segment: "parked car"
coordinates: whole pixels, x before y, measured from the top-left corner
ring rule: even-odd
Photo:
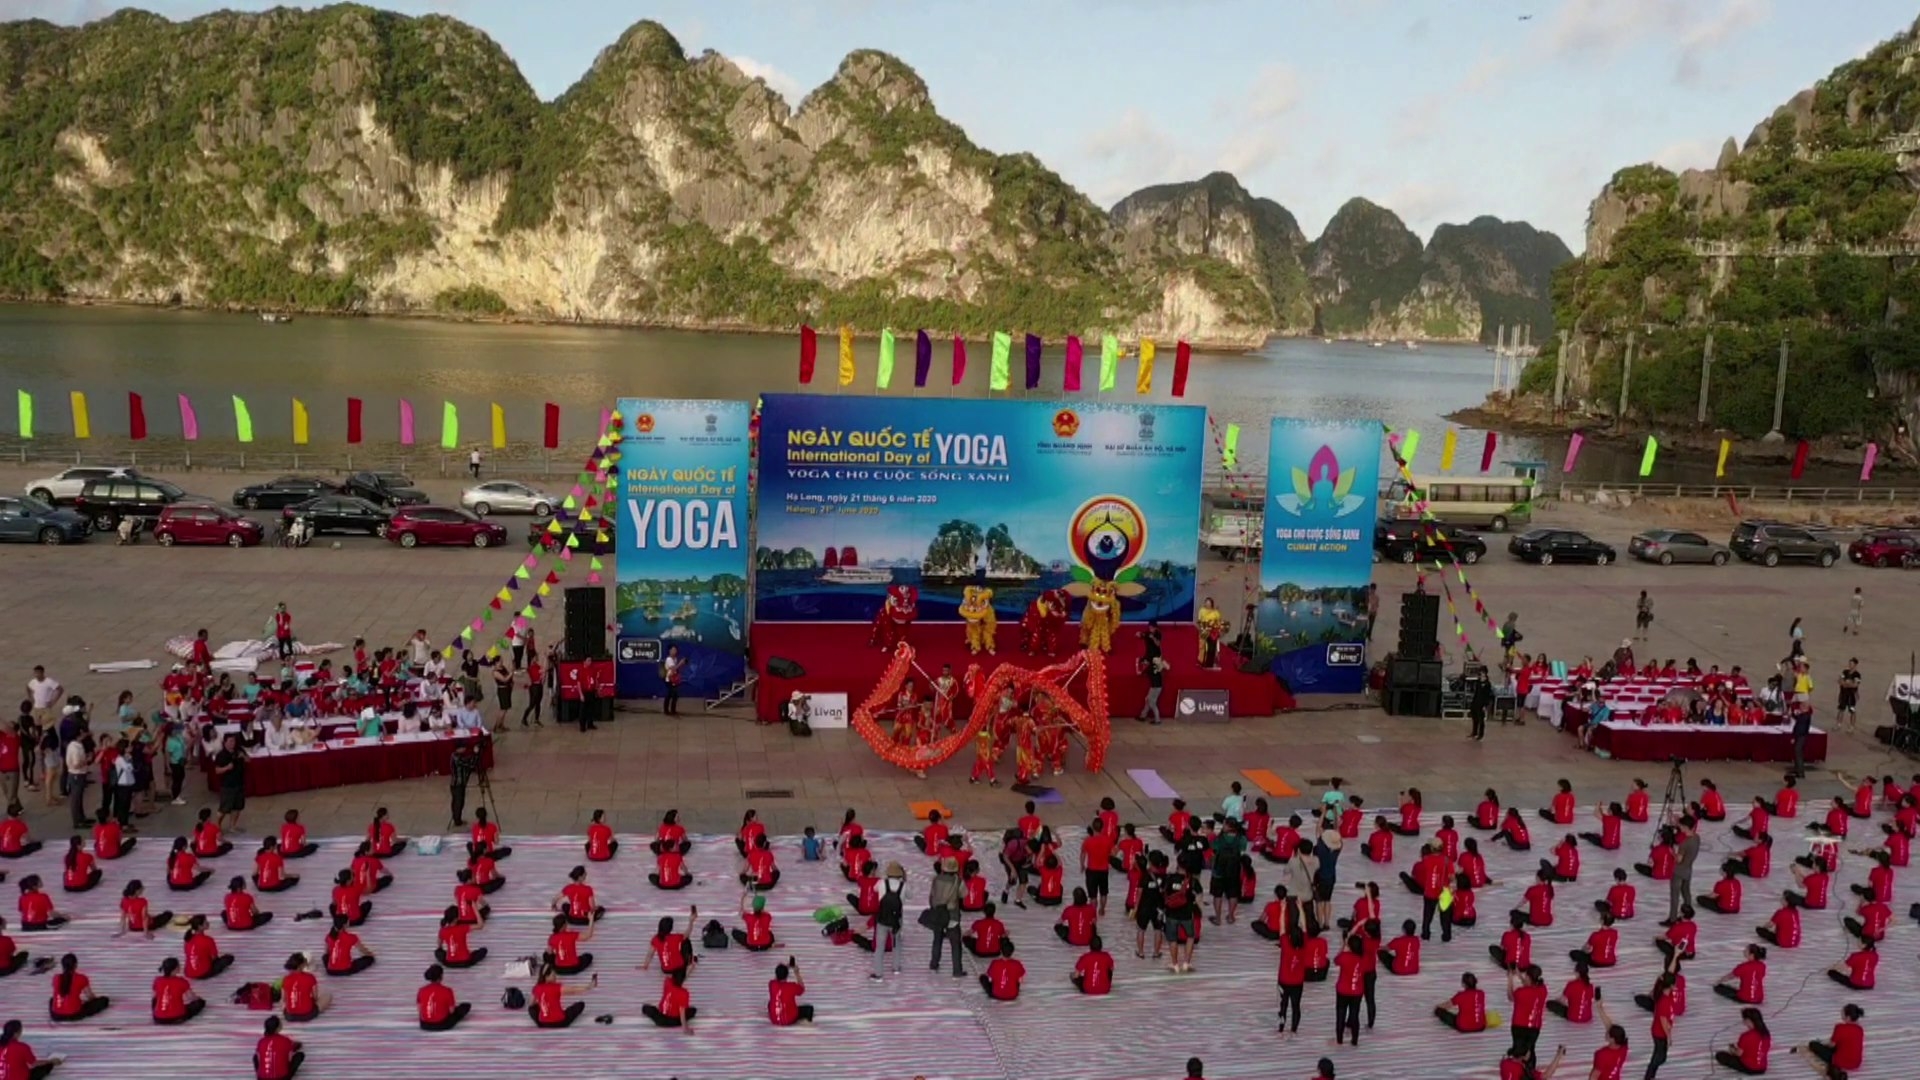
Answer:
[[[233,506],[251,509],[278,509],[339,490],[333,483],[317,478],[288,475],[265,483],[240,488],[235,491],[232,500]]]
[[[1420,521],[1384,521],[1376,524],[1373,545],[1375,561],[1391,561],[1409,564],[1447,559],[1470,565],[1477,563],[1486,553],[1485,542],[1479,535],[1439,523]]]
[[[530,513],[539,517],[549,517],[560,501],[548,494],[523,483],[509,480],[487,481],[470,487],[462,493],[460,504],[482,518],[493,513]]]
[[[1710,540],[1696,533],[1669,529],[1653,529],[1636,534],[1629,542],[1629,554],[1639,559],[1666,565],[1678,563],[1709,563],[1716,566],[1726,565],[1730,558],[1730,551],[1726,546]]]
[[[257,546],[264,538],[264,529],[259,522],[218,506],[188,503],[171,505],[163,509],[153,529],[155,540],[164,546],[176,544],[222,544],[232,547]]]
[[[91,480],[121,478],[139,478],[143,476],[136,467],[76,466],[51,476],[33,481],[26,485],[25,492],[35,499],[56,505],[67,504],[78,498],[87,482]]]
[[[0,540],[35,542],[51,545],[86,541],[92,532],[87,518],[74,510],[57,508],[45,501],[31,497],[0,496]]]
[[[386,508],[362,498],[341,494],[320,496],[285,508],[281,514],[289,525],[297,517],[306,517],[315,535],[332,532],[364,533],[385,539],[392,512]]]
[[[410,486],[410,479],[397,473],[358,472],[348,476],[339,489],[342,493],[358,497],[382,506],[397,507],[427,504],[430,500],[426,494]]]
[[[120,478],[88,480],[75,502],[75,509],[91,521],[96,532],[114,531],[123,517],[134,517],[152,523],[167,506],[185,502],[211,504],[213,500],[191,495],[171,483],[154,478]]]
[[[1767,521],[1742,521],[1733,532],[1728,545],[1733,553],[1745,560],[1773,567],[1784,561],[1812,562],[1827,568],[1840,559],[1842,551],[1836,542],[1803,526]]]
[[[1873,567],[1908,566],[1920,560],[1920,539],[1914,533],[1902,530],[1881,529],[1869,531],[1851,543],[1847,549],[1847,557],[1854,563]]]
[[[1557,562],[1589,562],[1603,566],[1613,561],[1617,555],[1613,548],[1580,532],[1570,530],[1541,528],[1530,530],[1513,537],[1509,544],[1509,553],[1522,560],[1547,566]]]
[[[615,547],[612,522],[602,517],[597,524],[573,522],[570,529],[563,522],[563,531],[557,534],[550,531],[550,521],[533,522],[528,528],[529,545],[550,553],[557,553],[565,545],[567,536],[571,534],[578,538],[577,551],[588,555],[603,556],[613,554]],[[609,538],[603,542],[597,538],[604,533]]]
[[[423,545],[465,545],[481,548],[506,543],[507,531],[503,526],[480,519],[468,511],[459,509],[416,505],[403,507],[395,512],[388,525],[387,539],[407,548]]]

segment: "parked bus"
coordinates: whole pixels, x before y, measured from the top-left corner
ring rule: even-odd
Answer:
[[[1538,486],[1538,463],[1508,463],[1513,466],[1513,475],[1478,477],[1444,476],[1414,476],[1414,489],[1410,489],[1404,480],[1395,480],[1382,507],[1382,516],[1400,520],[1420,517],[1419,503],[1424,498],[1427,513],[1437,520],[1458,526],[1481,528],[1497,533],[1529,525]]]
[[[1226,494],[1209,493],[1205,497],[1201,534],[1202,546],[1224,558],[1240,556],[1257,559],[1261,553],[1264,537],[1262,500],[1257,497],[1237,497]]]

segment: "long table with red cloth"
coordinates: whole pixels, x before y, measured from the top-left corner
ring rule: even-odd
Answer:
[[[275,753],[255,751],[248,758],[246,792],[249,797],[275,795],[323,788],[417,778],[449,774],[454,747],[474,737],[480,740],[481,768],[493,767],[493,743],[488,736],[448,731],[443,733],[331,740],[305,749]],[[217,790],[218,783],[208,764],[207,769],[209,788]]]
[[[1643,725],[1608,723],[1593,726],[1591,747],[1621,761],[1663,761],[1675,757],[1691,760],[1714,760],[1772,762],[1792,762],[1793,742],[1790,726],[1779,725],[1735,727],[1685,724]],[[1815,727],[1807,737],[1804,752],[1805,762],[1818,762],[1826,760],[1828,734]]]

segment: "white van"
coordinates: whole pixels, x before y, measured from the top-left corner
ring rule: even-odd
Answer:
[[[1240,555],[1257,558],[1263,549],[1264,521],[1262,501],[1258,498],[1237,498],[1230,495],[1208,494],[1205,498],[1201,528],[1202,547],[1226,559]]]

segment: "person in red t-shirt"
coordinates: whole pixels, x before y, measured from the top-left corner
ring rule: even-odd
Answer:
[[[314,1020],[332,1005],[331,995],[320,989],[318,979],[313,973],[307,955],[296,951],[288,957],[283,966],[287,974],[282,977],[280,986],[282,1015],[289,1022],[306,1022]]]
[[[1471,973],[1464,973],[1461,978],[1462,989],[1445,1002],[1435,1007],[1435,1016],[1445,1025],[1459,1032],[1468,1033],[1483,1031],[1486,1027],[1485,993],[1478,989],[1476,977]]]
[[[499,844],[501,833],[499,823],[490,820],[488,811],[484,806],[475,809],[475,820],[470,829],[469,843],[479,843],[488,856],[496,862],[505,860],[513,855],[513,847]]]
[[[168,887],[175,891],[189,891],[198,888],[211,878],[213,871],[201,869],[186,837],[177,837],[166,859]]]
[[[687,971],[683,968],[669,974],[664,982],[659,1003],[642,1005],[642,1013],[658,1027],[673,1028],[690,1028],[698,1010],[690,1004],[690,995],[685,986]]]
[[[974,922],[963,939],[965,946],[977,958],[999,957],[999,945],[1006,937],[1006,927],[997,917],[997,905],[988,901],[982,913],[982,917]]]
[[[1108,830],[1105,818],[1097,818],[1090,824],[1090,831],[1081,846],[1081,863],[1087,895],[1097,901],[1098,915],[1105,916],[1108,896],[1112,854],[1116,838]]]
[[[1860,1024],[1865,1011],[1853,1003],[1843,1006],[1842,1020],[1836,1024],[1829,1040],[1815,1040],[1803,1047],[1794,1047],[1789,1052],[1797,1055],[1804,1053],[1820,1061],[1829,1070],[1822,1075],[1830,1077],[1861,1069],[1864,1059],[1864,1031]]]
[[[93,854],[100,860],[107,861],[119,859],[133,850],[137,844],[137,839],[125,837],[123,826],[103,807],[97,815],[91,834]]]
[[[1719,1065],[1742,1075],[1761,1075],[1766,1074],[1771,1045],[1771,1037],[1762,1012],[1757,1008],[1748,1007],[1740,1011],[1745,1028],[1731,1048],[1716,1052],[1715,1059]]]
[[[1055,934],[1061,941],[1077,946],[1087,946],[1095,934],[1097,923],[1096,912],[1084,888],[1076,887],[1073,892],[1072,903],[1063,909],[1054,927]]]
[[[153,981],[151,1005],[154,1024],[168,1026],[184,1024],[200,1014],[206,1008],[206,1001],[194,992],[190,982],[180,974],[180,961],[170,956],[160,963],[158,977]]]
[[[1025,973],[1024,965],[1013,958],[1015,950],[1012,940],[1001,940],[1000,955],[989,964],[987,972],[979,977],[980,985],[993,1000],[1012,1002],[1018,998],[1021,982]]]
[[[773,979],[769,983],[767,1012],[770,1023],[776,1026],[791,1026],[798,1023],[814,1023],[815,1009],[813,1005],[799,1003],[798,998],[806,992],[797,960],[791,955],[787,962],[776,966]]]
[[[587,832],[585,848],[587,860],[595,862],[605,862],[613,859],[619,848],[619,843],[614,837],[614,830],[604,822],[605,810],[597,809],[593,812]]]
[[[69,917],[57,910],[54,905],[51,896],[43,891],[41,878],[35,874],[30,874],[20,880],[18,908],[21,916],[21,928],[25,931],[47,931],[57,929],[69,923]]]
[[[1389,972],[1397,976],[1417,975],[1420,971],[1421,939],[1418,935],[1418,927],[1413,919],[1403,921],[1401,935],[1379,949],[1379,958],[1386,962]]]
[[[1574,977],[1569,980],[1560,996],[1546,1002],[1546,1010],[1571,1023],[1585,1024],[1593,1019],[1594,1006],[1598,993],[1591,980],[1590,967],[1586,962],[1576,961]]]
[[[1347,938],[1345,947],[1333,960],[1337,973],[1335,977],[1336,1009],[1336,1045],[1342,1045],[1350,1032],[1353,1045],[1358,1046],[1360,1034],[1360,1008],[1365,996],[1365,976],[1366,948],[1361,931]]]
[[[324,944],[324,964],[327,974],[334,977],[342,977],[359,974],[375,964],[375,955],[349,927],[349,918],[336,913]]]
[[[458,906],[450,906],[443,912],[438,933],[438,944],[434,951],[435,959],[445,967],[459,969],[474,967],[485,959],[488,950],[485,946],[476,949],[469,946],[470,926],[462,920]]]
[[[407,845],[409,839],[398,836],[396,828],[389,819],[389,811],[385,806],[377,807],[373,819],[366,832],[366,841],[370,845],[372,854],[380,858],[388,858],[400,853]]]
[[[103,872],[95,863],[95,857],[85,849],[83,838],[78,835],[70,836],[69,847],[63,858],[62,880],[64,891],[71,893],[85,892],[97,886],[103,878]]]
[[[732,929],[731,935],[736,944],[749,951],[761,952],[773,949],[775,942],[772,927],[772,914],[766,911],[766,896],[756,893],[749,893],[742,896],[739,913],[744,927]]]
[[[583,866],[576,866],[569,872],[569,884],[563,887],[550,904],[551,910],[563,913],[573,925],[587,925],[605,917],[606,909],[596,903],[595,889],[587,882],[587,869]]]
[[[1533,1057],[1547,1009],[1549,994],[1544,982],[1544,974],[1536,964],[1508,972],[1509,995],[1513,1010],[1509,1025],[1512,1032],[1512,1049],[1521,1052],[1529,1059]]]
[[[68,952],[59,960],[59,970],[52,979],[52,995],[50,1001],[50,1016],[53,1021],[63,1023],[80,1021],[104,1012],[109,1006],[111,1000],[106,996],[93,994],[89,978],[78,971],[77,956]]]
[[[1766,974],[1766,949],[1758,945],[1749,945],[1745,948],[1743,961],[1717,983],[1714,988],[1715,994],[1746,1005],[1758,1005],[1765,1001],[1764,981]]]
[[[552,929],[543,958],[544,962],[554,967],[557,973],[564,975],[578,974],[588,969],[593,963],[593,954],[579,952],[579,945],[592,939],[595,925],[589,924],[584,934],[574,929],[564,914],[555,914],[552,919]]]
[[[441,965],[435,963],[426,969],[423,976],[425,983],[416,994],[420,1030],[431,1032],[442,1032],[454,1029],[471,1013],[471,1002],[457,1002],[453,989],[444,985],[444,971]]]
[[[1096,934],[1090,939],[1088,951],[1077,959],[1070,977],[1071,983],[1083,994],[1090,996],[1104,996],[1111,992],[1113,978],[1114,964],[1112,956],[1104,950],[1103,940]]]
[[[203,980],[217,977],[231,967],[236,958],[231,954],[221,953],[217,943],[207,931],[208,920],[202,915],[194,915],[188,920],[183,945],[186,975],[194,980]]]
[[[223,899],[222,919],[227,929],[238,932],[250,931],[271,921],[274,913],[259,911],[254,899],[247,891],[247,880],[237,875],[230,880],[228,893]]]
[[[746,854],[746,871],[739,875],[742,885],[763,890],[774,888],[779,883],[781,872],[777,865],[766,836],[762,833],[755,835],[752,848]]]
[[[1875,987],[1878,958],[1875,942],[1865,941],[1841,963],[1828,968],[1828,974],[1833,981],[1854,990],[1869,990]]]
[[[278,844],[281,856],[286,859],[296,859],[309,857],[318,851],[318,844],[308,842],[305,826],[300,823],[298,810],[290,809],[285,812],[282,826],[279,831]]]
[[[272,836],[263,839],[260,851],[256,853],[253,883],[261,892],[274,893],[287,891],[298,885],[300,876],[286,874],[284,868],[284,857],[278,840]]]
[[[263,1036],[258,1040],[253,1057],[256,1080],[292,1080],[305,1060],[305,1054],[300,1043],[281,1033],[282,1023],[280,1017],[269,1017],[264,1021]]]

